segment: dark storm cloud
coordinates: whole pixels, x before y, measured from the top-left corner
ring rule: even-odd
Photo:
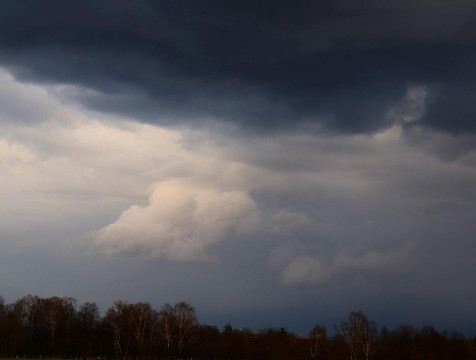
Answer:
[[[433,89],[427,113],[423,120],[426,125],[452,132],[474,131],[475,102],[472,95],[476,76],[474,69],[476,33],[473,24],[475,5],[469,1],[390,1],[386,2],[334,1],[309,2],[245,1],[234,3],[219,1],[91,1],[69,2],[47,1],[0,2],[0,63],[8,67],[21,79],[80,85],[98,92],[83,92],[78,98],[90,108],[136,116],[147,121],[158,121],[157,117],[177,120],[215,117],[255,128],[283,128],[306,122],[316,122],[332,130],[351,132],[372,131],[387,125],[385,111],[404,95],[408,86],[423,84]]]

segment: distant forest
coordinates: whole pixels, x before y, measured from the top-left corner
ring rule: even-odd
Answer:
[[[440,332],[428,324],[419,329],[406,325],[401,325],[391,331],[385,327],[380,329],[360,311],[351,312],[346,319],[335,325],[334,335],[329,336],[326,327],[318,324],[304,336],[298,336],[284,328],[267,328],[257,332],[247,329],[236,329],[229,323],[222,328],[199,323],[193,307],[183,301],[174,305],[165,304],[159,309],[155,309],[148,303],[129,303],[125,301],[116,301],[102,318],[95,302],[86,302],[78,307],[72,297],[53,297],[45,298],[27,295],[10,304],[6,304],[0,296],[0,357],[23,357],[42,358],[49,357],[86,359],[103,358],[122,360],[151,359],[273,359],[336,359],[357,360],[380,359],[391,360],[448,359],[455,360],[476,359],[476,338],[468,338],[458,332]]]

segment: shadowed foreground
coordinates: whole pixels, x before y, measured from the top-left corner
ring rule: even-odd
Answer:
[[[116,301],[102,318],[95,303],[87,302],[77,308],[75,299],[55,297],[45,298],[27,295],[8,305],[0,296],[0,354],[6,358],[31,358],[82,359],[102,357],[113,359],[302,359],[346,359],[353,360],[384,359],[389,360],[413,359],[458,359],[476,359],[476,338],[469,338],[458,332],[440,332],[428,324],[419,329],[404,324],[390,331],[385,327],[380,329],[360,311],[351,312],[346,320],[335,326],[334,335],[329,336],[326,327],[317,325],[305,336],[293,334],[283,327],[279,329],[270,328],[255,332],[250,329],[235,329],[229,323],[221,330],[214,326],[199,323],[192,306],[183,302],[173,305],[165,304],[159,309],[155,309],[148,303],[128,303],[124,301]]]

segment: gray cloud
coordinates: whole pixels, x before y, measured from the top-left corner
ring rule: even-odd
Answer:
[[[452,132],[473,131],[474,103],[468,93],[473,82],[474,45],[473,2],[460,0],[449,5],[442,2],[412,1],[391,1],[383,4],[348,1],[299,2],[242,2],[236,5],[216,1],[182,2],[143,1],[139,3],[127,1],[82,2],[74,5],[52,0],[45,4],[25,2],[20,4],[0,3],[1,63],[23,80],[73,84],[96,91],[77,93],[77,100],[94,109],[137,117],[148,122],[167,124],[201,121],[212,118],[238,123],[248,129],[264,131],[293,128],[297,125],[311,122],[333,131],[352,133],[372,132],[391,125],[391,119],[385,117],[386,110],[402,96],[409,85],[423,83],[436,89],[423,122],[425,126]],[[460,115],[453,117],[455,108]]]

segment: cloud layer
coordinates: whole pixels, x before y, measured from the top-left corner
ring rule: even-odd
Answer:
[[[462,313],[476,296],[468,274],[474,272],[474,219],[476,215],[476,154],[473,149],[476,139],[472,134],[453,134],[428,128],[424,122],[435,89],[426,83],[408,86],[400,97],[385,109],[384,117],[391,126],[369,134],[333,133],[308,125],[286,132],[252,134],[241,127],[210,120],[201,126],[164,127],[83,108],[66,96],[84,91],[76,86],[27,84],[17,81],[8,71],[0,71],[0,240],[5,256],[0,266],[13,267],[19,279],[4,287],[21,295],[31,290],[21,286],[57,291],[46,274],[62,273],[62,294],[75,291],[77,282],[85,289],[111,289],[107,296],[153,295],[158,287],[180,299],[188,297],[210,311],[261,311],[273,303],[275,313],[314,304],[315,299],[325,299],[332,312],[348,312],[347,298],[376,311],[378,299],[399,299],[400,307],[419,313],[424,310],[437,317],[444,313],[459,319],[476,319],[476,313]],[[430,295],[434,308],[423,306]],[[64,252],[75,266],[66,264]],[[14,263],[24,255],[29,261]]]
[[[208,0],[191,2],[179,0],[172,5],[167,1],[102,1],[99,7],[96,1],[88,0],[74,5],[55,0],[50,0],[47,5],[32,1],[15,4],[8,2],[0,3],[0,64],[9,68],[19,79],[49,83],[76,85],[84,89],[68,95],[90,108],[160,124],[195,123],[213,119],[231,122],[256,132],[283,130],[310,123],[329,130],[344,133],[365,133],[378,131],[392,124],[385,116],[387,109],[402,97],[409,85],[425,83],[433,89],[428,110],[421,125],[454,133],[474,132],[474,70],[475,52],[474,3],[467,0],[453,1],[450,5],[442,1],[388,1],[384,2],[329,1],[261,2],[241,1],[239,5]]]
[[[98,211],[105,211],[96,240],[107,253],[130,252],[172,260],[187,260],[205,258],[205,248],[226,238],[261,231],[284,240],[303,241],[311,259],[318,259],[317,254],[312,255],[312,244],[320,243],[319,237],[334,237],[332,248],[337,252],[332,257],[344,256],[339,249],[354,249],[362,259],[367,259],[378,243],[382,248],[377,253],[386,254],[385,248],[395,243],[391,232],[399,227],[425,232],[424,226],[410,220],[434,208],[436,215],[445,213],[445,206],[472,209],[475,193],[473,188],[475,155],[471,150],[459,151],[463,137],[450,136],[419,126],[429,92],[426,87],[413,87],[386,112],[396,125],[373,135],[337,135],[330,137],[323,133],[306,134],[300,131],[263,138],[224,135],[208,128],[173,130],[113,118],[97,119],[97,115],[81,113],[80,109],[59,102],[57,88],[50,87],[48,91],[40,87],[19,84],[4,71],[3,86],[16,89],[4,102],[17,103],[33,98],[33,105],[48,111],[22,115],[23,122],[14,123],[4,114],[0,142],[4,201],[10,200],[9,213],[31,212],[31,220],[36,210],[22,194],[27,194],[44,206],[40,218],[51,222],[75,215],[84,216],[100,204]],[[443,155],[452,151],[459,155],[450,162]],[[372,233],[377,243],[365,240]],[[362,226],[360,231],[349,230],[351,226]],[[352,242],[347,232],[359,238]],[[327,258],[327,264],[341,263]]]

